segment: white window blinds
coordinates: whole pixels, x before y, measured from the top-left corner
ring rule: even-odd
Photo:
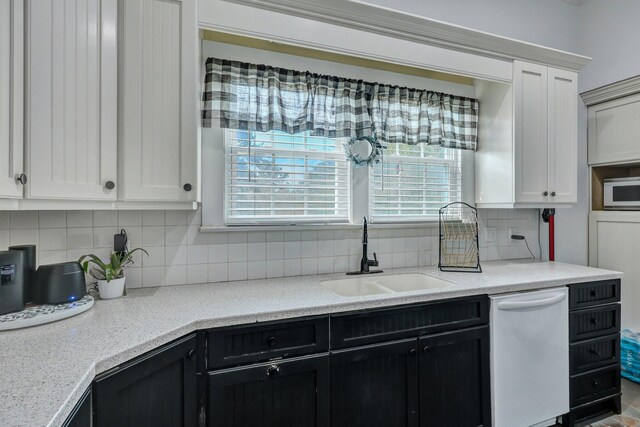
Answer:
[[[436,146],[420,145],[388,144],[382,162],[371,168],[369,184],[369,213],[372,220],[378,222],[426,221],[438,219],[439,208],[448,203],[461,200],[461,156],[458,150]]]
[[[348,222],[350,214],[350,168],[343,151],[344,140],[310,136],[310,132],[292,135],[277,131],[259,132],[227,129],[225,135],[225,223],[229,225],[254,224],[275,224]]]

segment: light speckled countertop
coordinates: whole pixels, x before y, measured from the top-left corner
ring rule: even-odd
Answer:
[[[345,274],[335,274],[198,285],[165,287],[131,290],[128,296],[115,300],[97,300],[94,308],[78,316],[49,324],[20,330],[0,332],[0,426],[7,427],[60,426],[96,375],[152,349],[198,329],[386,306],[481,294],[493,294],[546,288],[591,280],[601,280],[622,277],[618,272],[560,263],[512,261],[484,263],[482,274],[440,272],[434,267],[403,269],[384,273],[422,272],[453,282],[456,286],[451,288],[360,297],[342,297],[323,288],[319,283],[326,279],[345,278]]]

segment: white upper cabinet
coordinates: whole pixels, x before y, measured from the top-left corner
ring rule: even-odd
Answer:
[[[548,112],[548,76],[547,67],[531,64],[526,64],[516,61],[514,65],[514,103],[515,143],[514,147],[515,165],[515,202],[520,203],[540,203],[546,201],[548,166],[548,147],[546,142],[548,130],[547,116]]]
[[[590,106],[588,110],[588,164],[593,165],[598,165],[614,163],[640,162],[640,94],[636,94]]]
[[[577,73],[519,61],[514,61],[514,75],[511,89],[506,85],[498,83],[476,82],[476,94],[480,101],[480,119],[478,151],[476,155],[476,202],[479,207],[548,207],[568,205],[577,201]]]
[[[549,155],[548,172],[548,181],[549,201],[553,203],[577,203],[577,74],[572,72],[549,68],[548,79],[549,88],[548,97],[548,151]]]
[[[23,187],[17,179],[23,172],[23,38],[23,0],[0,0],[0,154],[0,197],[15,198],[21,198],[23,193]]]
[[[117,184],[117,51],[116,29],[117,25],[117,0],[27,0],[26,39],[27,70],[26,79],[26,160],[28,181],[26,197],[34,199],[116,200],[116,190],[107,188]]]
[[[120,189],[120,199],[124,201],[149,201],[188,202],[197,200],[198,168],[198,142],[200,71],[198,67],[199,49],[196,2],[192,0],[120,0],[119,7],[119,127],[120,180],[123,184]]]

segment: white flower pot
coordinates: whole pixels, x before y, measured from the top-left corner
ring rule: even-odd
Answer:
[[[123,278],[113,279],[108,282],[105,280],[98,280],[98,288],[101,299],[111,299],[121,297],[123,294],[126,277],[121,277]]]

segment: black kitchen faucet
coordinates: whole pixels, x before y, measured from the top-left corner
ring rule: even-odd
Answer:
[[[374,259],[372,260],[368,259],[367,251],[368,241],[367,219],[368,218],[364,217],[363,228],[363,236],[362,241],[363,249],[363,253],[360,264],[360,271],[356,272],[348,272],[347,275],[367,274],[378,273],[384,272],[381,270],[376,270],[370,271],[369,267],[372,266],[377,267],[379,264],[375,251],[373,254]]]

